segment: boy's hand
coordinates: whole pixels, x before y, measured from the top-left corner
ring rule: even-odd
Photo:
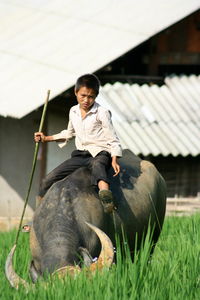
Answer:
[[[115,172],[115,175],[114,173],[113,177],[117,176],[120,172],[120,166],[117,162],[117,157],[113,156],[115,157],[112,157],[112,166]]]
[[[41,132],[37,132],[35,133],[34,134],[34,139],[36,143],[41,142],[45,142],[45,140],[46,136]]]

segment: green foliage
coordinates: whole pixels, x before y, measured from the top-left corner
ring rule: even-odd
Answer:
[[[97,272],[92,276],[88,276],[84,271],[74,279],[67,276],[64,280],[54,279],[37,283],[34,288],[27,293],[22,286],[17,292],[10,286],[5,277],[4,272],[5,260],[15,240],[16,231],[0,234],[0,299],[6,300],[9,299],[38,299],[58,299],[79,300],[83,299],[94,300],[139,299],[137,300],[178,299],[185,299],[189,300],[200,299],[200,235],[198,226],[200,223],[200,215],[196,215],[189,217],[172,217],[166,218],[161,236],[154,252],[153,256],[149,258],[151,243],[150,233],[148,233],[140,251],[135,253],[134,263],[132,263],[126,242],[121,252],[119,245],[117,248],[117,263],[108,271]],[[21,234],[19,240],[15,256],[15,260],[14,264],[18,274],[29,282],[31,282],[28,274],[28,267],[30,259],[30,255],[28,243],[29,234]],[[128,254],[125,260],[121,253],[124,251]]]

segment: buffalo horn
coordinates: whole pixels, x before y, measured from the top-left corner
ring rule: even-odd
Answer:
[[[53,276],[57,275],[59,278],[63,278],[68,274],[73,277],[75,277],[79,274],[81,270],[79,266],[65,266],[63,267],[62,267],[56,270],[52,273],[52,277]]]
[[[89,268],[92,271],[99,269],[100,270],[105,267],[109,268],[113,262],[114,255],[114,251],[112,243],[109,237],[101,230],[95,226],[87,222],[85,223],[96,233],[100,240],[102,248],[101,247],[101,251],[97,261],[91,264]]]
[[[12,287],[15,287],[13,288],[18,289],[20,284],[24,286],[27,290],[29,286],[27,282],[18,276],[16,272],[14,271],[13,264],[13,256],[15,252],[16,247],[16,243],[12,248],[10,252],[7,257],[5,267],[5,272],[6,276]]]

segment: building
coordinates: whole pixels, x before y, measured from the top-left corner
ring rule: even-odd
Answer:
[[[45,125],[49,134],[59,131],[66,126],[66,116],[69,109],[75,102],[73,95],[73,84],[79,75],[88,72],[96,72],[104,85],[103,90],[105,95],[110,83],[110,91],[116,90],[117,82],[127,84],[148,84],[155,83],[158,88],[164,83],[165,76],[172,73],[199,74],[199,50],[198,46],[199,30],[199,4],[197,0],[188,1],[172,0],[164,4],[157,0],[150,3],[146,0],[136,5],[136,1],[117,1],[117,6],[111,1],[91,2],[87,9],[78,10],[81,1],[42,1],[39,5],[34,1],[25,4],[21,1],[12,0],[8,3],[2,0],[0,4],[2,9],[2,25],[0,60],[1,71],[0,122],[0,175],[1,197],[0,203],[2,220],[8,220],[11,227],[16,221],[15,217],[21,215],[21,209],[28,185],[34,149],[33,132],[38,130],[41,113],[41,106],[44,102],[47,89],[51,89],[51,101],[48,107],[48,115]],[[193,172],[192,184],[199,169],[199,146],[195,146],[193,150],[185,151],[183,156],[180,149],[187,147],[183,142],[176,155],[169,153],[165,156],[162,151],[153,155],[153,148],[146,154],[141,151],[140,155],[153,161],[169,182],[170,194],[189,195],[195,196],[199,190],[199,186],[196,182],[193,189],[188,188],[192,185],[187,183],[187,188],[179,188],[179,182],[183,176],[183,169],[177,167],[178,171],[174,172],[173,164],[194,166],[194,170],[185,172],[184,180],[188,182]],[[37,191],[39,183],[44,174],[49,171],[70,154],[73,144],[73,140],[68,149],[60,150],[53,144],[41,147],[28,209],[34,208]],[[188,30],[187,48],[183,43],[184,39],[179,38],[178,48],[176,41],[177,36],[176,32],[182,32],[184,27]],[[192,95],[193,103],[199,108],[199,103]],[[117,91],[118,95],[124,92],[123,87]],[[113,112],[113,117],[117,126],[117,116]],[[107,98],[103,97],[99,100],[106,102]],[[121,116],[127,121],[122,111]],[[195,131],[200,128],[195,124]],[[155,8],[158,13],[155,19]],[[166,166],[169,167],[165,176]],[[146,142],[147,148],[151,145]],[[187,82],[189,77],[185,77]]]

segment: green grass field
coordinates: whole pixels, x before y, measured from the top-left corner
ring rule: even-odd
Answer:
[[[17,291],[10,287],[5,277],[4,272],[5,259],[12,246],[14,243],[16,232],[4,233],[0,233],[0,299],[4,300],[11,299],[46,299],[69,299],[77,300],[86,299],[97,300],[140,299],[154,299],[158,300],[169,299],[185,299],[189,300],[200,299],[200,231],[199,227],[200,221],[200,215],[196,215],[189,217],[172,217],[166,218],[161,236],[157,245],[152,259],[148,261],[149,243],[147,240],[143,249],[137,256],[134,265],[128,257],[124,262],[121,259],[120,251],[117,251],[118,260],[118,264],[113,266],[109,271],[98,273],[91,277],[86,276],[85,272],[73,279],[67,277],[63,282],[57,279],[45,285],[41,282],[36,284],[34,289],[26,293],[25,289],[22,287]],[[29,282],[28,267],[30,256],[28,242],[28,234],[21,234],[15,257],[15,269],[19,275]]]

